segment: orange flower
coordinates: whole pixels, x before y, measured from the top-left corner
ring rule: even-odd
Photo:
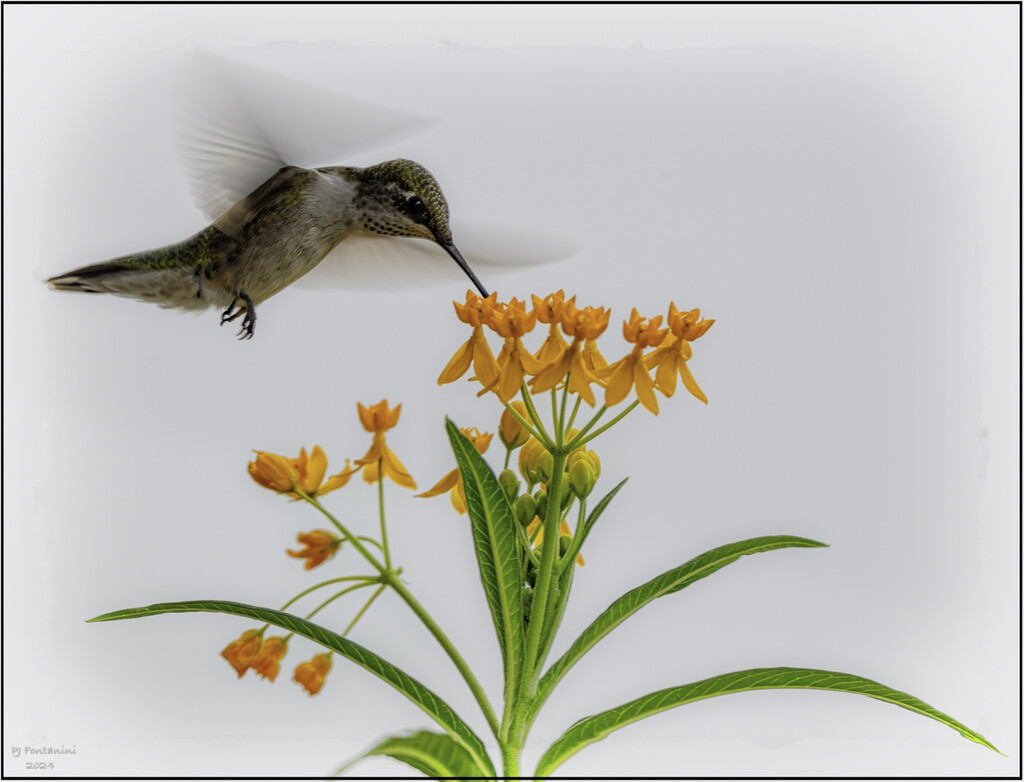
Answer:
[[[323,686],[326,676],[332,665],[331,658],[332,652],[327,652],[314,656],[310,661],[302,663],[296,667],[294,674],[294,680],[305,688],[310,696],[317,694]]]
[[[387,476],[400,486],[412,489],[416,488],[415,482],[402,463],[386,444],[384,432],[397,424],[400,415],[401,403],[391,410],[386,399],[377,404],[367,407],[357,403],[361,422],[365,429],[373,434],[372,445],[362,459],[356,460],[356,464],[363,468],[363,477],[366,482],[373,483]]]
[[[524,304],[514,297],[506,304],[499,303],[486,313],[486,324],[506,340],[498,359],[499,371],[496,393],[503,402],[508,402],[521,388],[525,375],[533,375],[544,369],[545,365],[528,352],[522,344],[520,338],[534,328],[536,321],[536,313],[532,311],[527,314]],[[493,387],[493,383],[487,385],[489,390]]]
[[[634,343],[634,347],[630,354],[599,372],[601,376],[607,377],[606,398],[606,406],[612,406],[622,401],[635,385],[638,400],[655,415],[659,411],[652,380],[646,368],[642,353],[645,348],[660,344],[667,333],[667,329],[659,329],[662,319],[661,315],[651,319],[641,318],[634,307],[629,321],[624,321],[623,334],[627,341]]]
[[[273,682],[280,670],[280,662],[287,650],[287,640],[282,637],[272,637],[265,640],[257,655],[250,665],[258,675]]]
[[[668,317],[670,333],[660,347],[644,360],[648,368],[658,367],[655,379],[657,386],[667,397],[671,397],[675,391],[677,375],[682,378],[684,385],[691,394],[706,404],[708,400],[688,368],[687,362],[692,356],[691,342],[704,335],[714,322],[714,319],[700,319],[700,310],[696,309],[686,312],[679,312],[671,302]]]
[[[459,514],[467,513],[466,501],[463,482],[459,470],[455,469],[446,474],[432,489],[415,496],[427,498],[438,496],[448,491],[451,493],[450,498],[452,505]],[[460,429],[462,433],[469,438],[478,452],[482,454],[487,450],[493,437],[492,433],[481,433],[474,427]]]
[[[553,389],[567,374],[569,378],[569,393],[579,394],[591,407],[595,405],[594,395],[590,388],[591,384],[601,382],[587,365],[582,352],[586,341],[593,342],[607,328],[610,312],[604,308],[587,307],[580,311],[571,300],[562,304],[560,308],[561,324],[566,333],[574,337],[571,345],[566,344],[562,352],[553,358],[552,363],[531,381],[532,390],[536,393]],[[595,347],[592,351],[603,361]]]
[[[249,472],[255,481],[266,488],[286,494],[294,499],[300,499],[297,489],[312,497],[320,496],[345,485],[356,469],[350,468],[348,460],[343,471],[323,482],[327,467],[327,458],[320,446],[316,445],[309,456],[303,447],[297,459],[289,459],[269,452],[255,451],[257,458],[248,465]]]
[[[319,565],[335,554],[343,541],[339,538],[326,530],[316,530],[306,533],[298,533],[297,540],[306,547],[300,551],[286,550],[288,555],[298,558],[303,558],[307,560],[304,566],[304,570],[309,570]]]
[[[565,303],[563,289],[542,299],[531,293],[531,296],[537,318],[540,322],[549,324],[549,335],[535,355],[538,361],[546,364],[556,359],[568,346],[560,331],[561,317],[562,308]],[[568,302],[572,304],[575,300],[575,296]]]
[[[221,652],[221,656],[227,660],[237,672],[238,678],[242,678],[259,653],[262,643],[262,630],[247,630],[239,638],[233,641]]]
[[[482,329],[486,312],[496,304],[496,292],[483,299],[472,291],[467,291],[466,304],[462,305],[453,301],[457,315],[461,321],[473,326],[472,336],[452,357],[438,378],[438,385],[452,382],[463,376],[472,363],[477,378],[488,387],[497,381],[498,367]]]

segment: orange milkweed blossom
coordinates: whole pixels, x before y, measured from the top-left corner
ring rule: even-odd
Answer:
[[[553,389],[564,377],[569,376],[569,393],[577,394],[591,406],[595,406],[595,397],[589,385],[601,382],[591,369],[596,360],[606,364],[597,350],[595,340],[607,329],[611,311],[604,308],[587,307],[581,310],[575,307],[574,298],[563,303],[559,310],[561,325],[566,334],[574,338],[571,345],[566,344],[563,350],[553,358],[549,366],[535,376],[531,382],[533,392],[541,392]],[[588,367],[582,350],[587,342],[595,346],[588,351],[592,366]]]
[[[535,356],[540,361],[547,364],[555,360],[568,346],[560,330],[562,308],[565,303],[564,298],[564,291],[560,289],[557,293],[550,294],[543,299],[531,293],[531,297],[537,318],[542,323],[549,324],[549,334]],[[570,299],[569,304],[575,302],[575,295]]]
[[[315,656],[309,661],[299,664],[295,670],[293,680],[303,686],[310,696],[317,694],[322,689],[327,673],[331,670],[333,652],[326,652]]]
[[[467,508],[463,482],[459,470],[455,469],[446,474],[432,489],[415,496],[426,498],[438,496],[449,490],[452,505],[459,514],[466,514]],[[462,433],[471,440],[478,453],[483,454],[488,448],[493,437],[492,433],[481,433],[474,427],[460,429]]]
[[[242,678],[259,653],[262,643],[262,630],[247,630],[237,639],[233,641],[221,652],[221,656],[228,661],[238,674],[238,678]]]
[[[498,358],[499,374],[495,391],[502,402],[507,402],[519,391],[526,375],[534,375],[545,368],[545,364],[537,360],[521,343],[521,337],[535,327],[537,317],[535,311],[527,312],[524,303],[513,297],[507,304],[499,303],[488,311],[485,316],[485,323],[493,330],[505,339],[505,344]],[[495,384],[486,384],[489,391]]]
[[[692,355],[691,342],[704,335],[715,321],[711,319],[700,319],[700,308],[685,312],[679,312],[673,303],[670,303],[668,318],[669,333],[661,346],[644,359],[648,369],[657,367],[655,379],[657,386],[668,398],[675,393],[677,375],[682,378],[684,385],[691,394],[707,405],[707,397],[699,387],[687,364]]]
[[[363,478],[368,483],[373,483],[385,477],[389,477],[397,484],[406,488],[415,489],[416,485],[412,477],[401,462],[386,444],[384,432],[396,425],[400,415],[401,403],[391,410],[385,398],[380,403],[367,407],[357,403],[360,420],[364,428],[373,434],[372,445],[362,459],[356,460],[356,464],[363,468]]]
[[[436,382],[440,385],[452,382],[462,377],[472,364],[477,377],[486,387],[495,384],[498,376],[498,366],[488,344],[482,328],[487,311],[496,304],[496,293],[492,293],[487,298],[482,298],[472,291],[467,291],[466,304],[453,302],[457,315],[461,321],[474,327],[471,337],[451,358]]]
[[[248,469],[251,476],[258,484],[272,490],[286,494],[294,499],[300,499],[297,489],[312,497],[320,496],[345,485],[357,468],[351,468],[347,460],[345,470],[323,481],[327,468],[327,458],[320,446],[316,445],[308,456],[304,447],[297,459],[290,459],[269,452],[255,451],[256,459],[248,464]]]
[[[325,530],[315,530],[310,532],[298,534],[297,540],[306,547],[297,551],[289,549],[285,552],[290,556],[307,560],[303,569],[308,570],[321,564],[336,553],[342,543],[342,539]]]
[[[287,651],[287,640],[282,637],[272,637],[265,640],[258,653],[250,665],[259,676],[272,682],[276,679],[280,669],[280,662]]]
[[[622,401],[635,386],[639,402],[654,414],[658,414],[658,405],[653,383],[644,363],[643,350],[661,343],[669,330],[659,328],[663,319],[660,315],[650,319],[641,318],[634,307],[629,321],[623,321],[623,335],[627,341],[635,344],[630,354],[599,372],[601,376],[607,378],[606,395],[606,405],[610,407]]]

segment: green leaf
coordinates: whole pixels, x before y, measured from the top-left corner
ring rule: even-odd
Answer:
[[[553,688],[576,662],[599,641],[619,625],[643,607],[657,598],[676,592],[724,567],[745,555],[790,547],[822,547],[828,545],[813,540],[791,536],[766,536],[746,540],[715,548],[673,569],[630,591],[611,604],[603,613],[588,626],[567,651],[549,668],[539,683],[537,696],[531,708],[531,721]]]
[[[367,752],[351,761],[338,771],[339,775],[356,762],[369,756],[386,756],[402,762],[430,777],[436,778],[447,777],[478,777],[494,773],[480,768],[469,753],[448,735],[427,731],[419,731],[407,736],[398,736],[388,737]]]
[[[208,600],[172,602],[110,612],[87,621],[92,622],[109,621],[180,612],[214,612],[246,617],[275,625],[310,639],[354,662],[385,681],[411,700],[439,724],[455,742],[461,746],[479,769],[485,770],[485,775],[493,775],[494,771],[482,742],[473,731],[439,696],[398,668],[364,647],[330,630],[297,616],[277,610],[229,601]]]
[[[599,502],[593,509],[585,521],[580,535],[581,539],[580,546],[589,534],[593,526],[615,496],[625,484],[629,478],[624,479],[605,496]]]
[[[516,522],[507,499],[492,471],[470,440],[466,438],[450,419],[446,419],[446,426],[462,479],[482,581],[496,630],[504,662],[506,725],[518,691],[522,671],[524,647],[522,598],[524,582],[516,540]]]
[[[657,691],[617,707],[581,720],[570,727],[547,751],[539,762],[535,776],[546,776],[568,758],[586,746],[602,739],[615,730],[654,714],[695,701],[726,694],[762,689],[808,689],[831,690],[863,695],[893,704],[944,723],[965,737],[998,752],[994,746],[980,735],[950,717],[908,694],[856,675],[821,670],[794,668],[761,668],[729,673],[689,684]]]

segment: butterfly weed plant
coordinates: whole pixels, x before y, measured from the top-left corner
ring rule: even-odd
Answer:
[[[363,573],[325,578],[275,609],[221,600],[174,602],[112,612],[90,621],[106,621],[178,612],[220,612],[256,621],[220,653],[242,678],[249,669],[273,682],[290,647],[311,641],[323,650],[295,666],[293,679],[311,695],[319,694],[337,657],[365,668],[419,706],[439,728],[387,737],[362,756],[385,755],[435,777],[549,776],[571,756],[619,728],[674,707],[711,697],[759,689],[822,689],[863,695],[904,708],[948,725],[970,740],[999,751],[980,734],[909,694],[854,674],[806,668],[772,667],[735,671],[649,693],[576,721],[545,751],[534,769],[521,769],[521,752],[539,712],[570,669],[603,638],[653,600],[677,592],[747,555],[787,548],[818,548],[826,543],[787,535],[757,537],[713,548],[627,592],[593,620],[556,661],[549,660],[587,540],[624,486],[624,479],[600,497],[601,462],[594,445],[609,428],[620,425],[640,406],[657,415],[660,395],[673,398],[680,380],[691,397],[708,402],[689,368],[695,344],[715,322],[671,305],[666,317],[642,318],[635,309],[621,329],[630,351],[609,365],[597,344],[609,324],[610,312],[602,307],[580,307],[560,291],[526,304],[514,298],[506,302],[468,292],[465,304],[455,303],[456,316],[473,330],[438,377],[441,385],[467,376],[496,398],[495,420],[504,458],[498,473],[484,458],[494,436],[445,420],[446,431],[457,467],[419,497],[449,496],[454,509],[467,519],[503,666],[501,699],[494,702],[451,640],[401,577],[393,560],[384,509],[385,477],[402,489],[416,490],[412,476],[388,445],[384,434],[398,424],[402,405],[357,405],[361,424],[373,437],[368,451],[328,478],[328,459],[319,445],[293,459],[259,450],[248,468],[257,485],[312,506],[326,527],[298,534],[300,548],[286,553],[304,560],[307,571],[330,563],[341,548],[351,548],[363,561]],[[476,701],[483,720],[474,727],[425,684],[348,637],[384,590],[393,590],[448,655]],[[344,487],[357,473],[378,492],[377,536],[359,535],[323,504],[326,495]],[[339,598],[360,591],[366,597],[346,625],[335,630],[318,623],[319,612]],[[533,353],[521,341],[539,323],[548,325],[548,335]],[[495,357],[487,332],[504,340]]]

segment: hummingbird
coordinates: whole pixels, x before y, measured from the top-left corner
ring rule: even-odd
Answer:
[[[453,242],[447,202],[435,178],[420,163],[400,158],[361,168],[338,166],[307,168],[285,165],[198,233],[179,243],[86,266],[49,278],[46,282],[55,290],[113,294],[155,303],[162,307],[189,310],[222,308],[221,325],[242,318],[239,339],[252,339],[256,320],[256,306],[310,272],[341,242],[352,235],[420,238],[439,245],[466,274],[483,297],[489,294]]]

